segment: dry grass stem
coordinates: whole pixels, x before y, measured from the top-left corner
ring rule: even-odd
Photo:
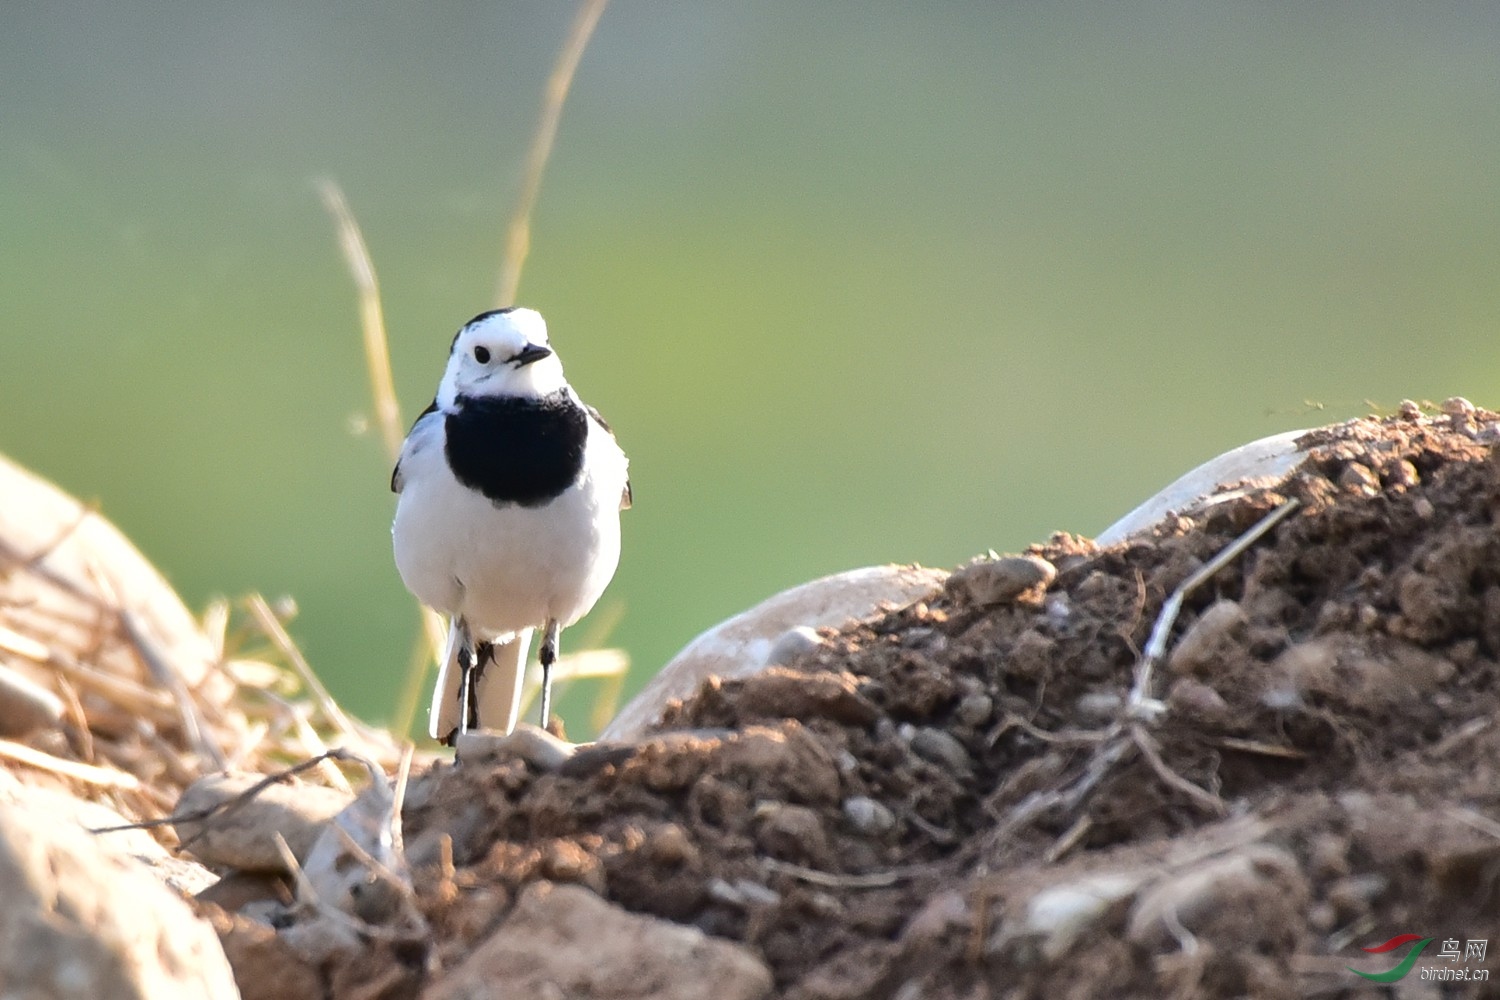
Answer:
[[[843,874],[826,872],[772,858],[761,858],[763,865],[772,871],[789,875],[803,882],[829,888],[866,889],[887,887],[895,884],[908,875],[904,872],[890,871],[861,874]]]
[[[543,175],[557,135],[563,108],[576,70],[593,31],[607,4],[607,0],[583,0],[555,61],[545,89],[541,110],[522,172],[520,188],[507,228],[494,305],[501,307],[515,304],[522,269],[530,249],[530,223],[539,196]]]
[[[1154,667],[1165,657],[1172,629],[1186,597],[1240,555],[1277,524],[1300,506],[1300,501],[1292,497],[1269,512],[1176,587],[1162,607],[1135,671],[1135,681],[1129,696],[1128,706],[1135,716],[1150,711],[1155,699],[1151,693]]]
[[[395,390],[387,337],[375,268],[360,228],[339,185],[332,178],[318,181],[319,192],[338,229],[340,247],[357,290],[365,356],[373,396],[375,420],[388,461],[395,462],[403,439],[399,404]]]
[[[132,790],[140,788],[140,781],[132,774],[114,768],[104,767],[59,758],[29,746],[8,740],[0,740],[0,757],[93,786]]]
[[[314,672],[279,620],[261,595],[255,594],[248,599],[247,606],[256,621],[267,637],[295,671],[307,690],[311,693],[323,716],[345,737],[356,738],[356,727],[335,701]]]
[[[1139,755],[1156,778],[1214,816],[1226,815],[1228,806],[1220,797],[1202,788],[1175,772],[1164,760],[1149,730],[1166,708],[1153,694],[1153,669],[1166,654],[1168,640],[1186,596],[1225,567],[1301,504],[1294,498],[1273,509],[1182,582],[1166,600],[1133,672],[1133,684],[1120,717],[1102,732],[1103,737],[1070,784],[1032,792],[1008,809],[997,826],[993,839],[998,842],[1042,816],[1057,813],[1070,816],[1082,807],[1103,781],[1121,765]]]

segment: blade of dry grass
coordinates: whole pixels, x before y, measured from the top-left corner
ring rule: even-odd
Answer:
[[[345,738],[356,737],[356,727],[335,701],[310,666],[262,595],[255,593],[246,598],[246,606],[260,627],[289,665],[294,669],[326,720]]]
[[[520,189],[508,224],[494,304],[499,308],[515,304],[522,269],[530,247],[530,223],[538,198],[545,169],[556,138],[565,101],[581,58],[608,0],[583,0],[577,12],[555,62],[545,90],[541,109],[521,178]]]
[[[399,454],[403,438],[398,400],[395,391],[388,344],[375,269],[360,228],[339,185],[331,178],[318,181],[319,191],[325,206],[338,227],[340,246],[357,291],[367,369],[373,396],[376,424],[389,461],[395,462]]]

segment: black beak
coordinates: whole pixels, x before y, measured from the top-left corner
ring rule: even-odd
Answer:
[[[518,369],[552,355],[552,350],[544,345],[529,344],[511,359],[511,363]]]

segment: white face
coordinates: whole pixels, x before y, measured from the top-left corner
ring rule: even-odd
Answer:
[[[524,308],[515,308],[505,312],[486,314],[462,328],[453,343],[448,364],[437,394],[438,406],[451,411],[458,396],[539,396],[555,392],[566,384],[560,362],[550,348],[545,322],[538,312]]]

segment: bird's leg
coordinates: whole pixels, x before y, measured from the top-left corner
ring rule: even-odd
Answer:
[[[543,730],[549,726],[551,715],[551,669],[557,658],[560,634],[560,627],[557,619],[549,619],[546,624],[544,635],[539,652],[539,658],[542,670],[540,721]]]
[[[458,691],[459,713],[458,735],[477,727],[477,709],[474,687],[478,679],[476,668],[477,655],[467,623],[460,618],[456,624],[458,635],[457,661],[460,673]]]
[[[481,728],[481,721],[478,715],[478,704],[477,689],[482,680],[488,665],[493,661],[494,647],[492,642],[480,641],[475,647],[470,700],[468,715],[468,728],[472,730]]]

